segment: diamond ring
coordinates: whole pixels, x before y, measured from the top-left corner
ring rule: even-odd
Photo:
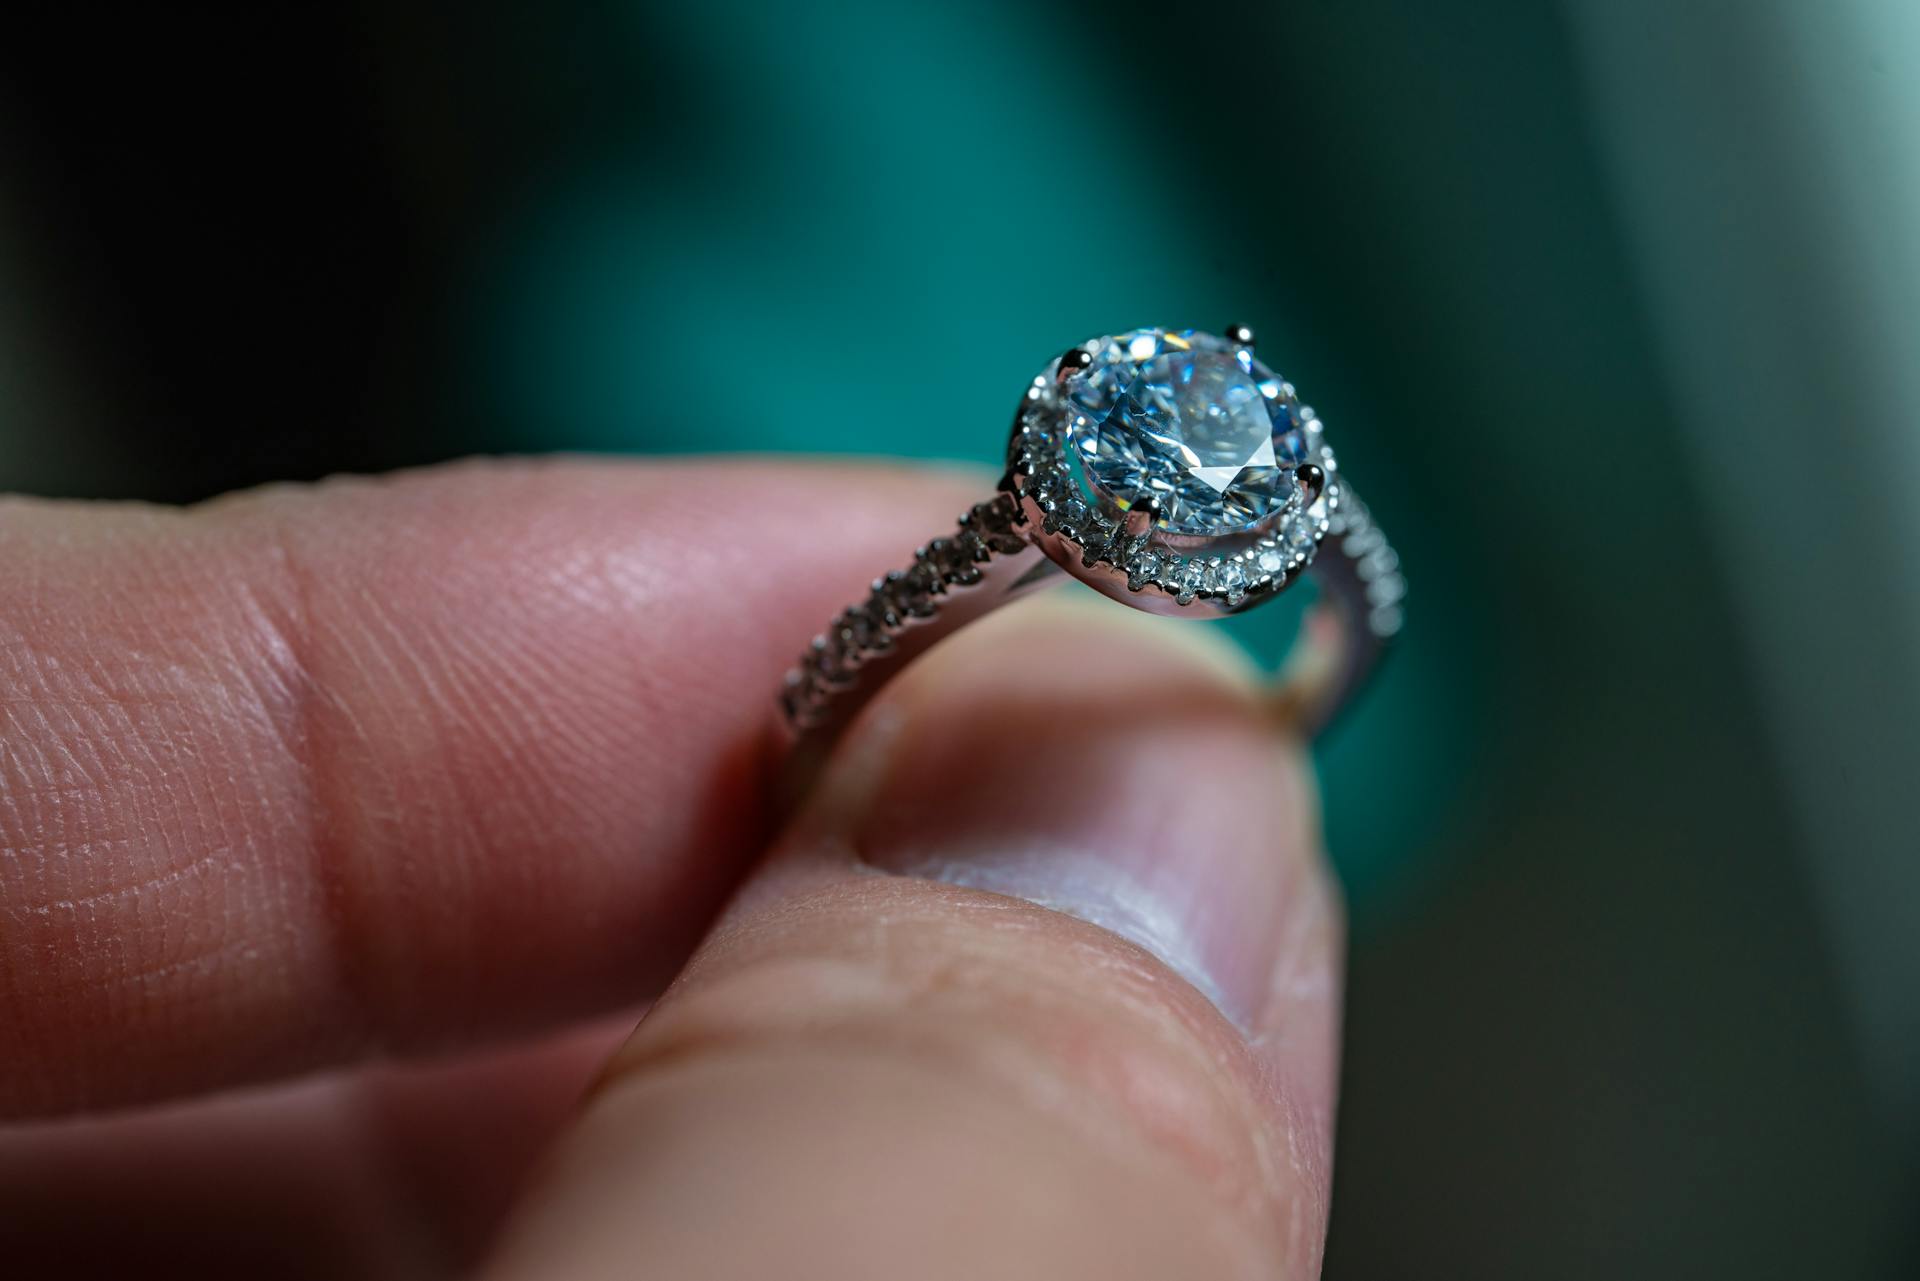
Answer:
[[[1230,325],[1223,335],[1151,327],[1099,338],[1066,350],[1033,380],[1016,411],[1000,492],[961,515],[956,531],[923,546],[910,565],[875,581],[869,595],[834,618],[787,675],[781,698],[783,719],[803,758],[816,757],[893,673],[955,629],[1030,588],[1070,576],[1117,600],[1154,613],[1192,617],[1231,614],[1268,602],[1305,575],[1321,592],[1275,691],[1307,733],[1317,733],[1358,687],[1400,628],[1405,584],[1395,555],[1337,466],[1320,420],[1287,383],[1257,358],[1252,330]]]

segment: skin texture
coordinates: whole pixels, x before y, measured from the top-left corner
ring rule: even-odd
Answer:
[[[489,1262],[490,1276],[1310,1276],[1317,1273],[1329,1186],[1340,915],[1319,858],[1310,779],[1242,667],[1202,633],[1101,602],[1017,606],[937,650],[872,708],[790,824],[771,808],[770,691],[809,631],[984,488],[978,478],[776,464],[626,465],[574,462],[469,464],[388,479],[258,491],[187,511],[7,501],[0,521],[0,1119],[0,1248],[16,1261],[64,1260],[68,1275],[146,1273],[443,1276]],[[849,492],[828,538],[795,538],[788,515]],[[668,994],[608,1062],[629,1014],[679,974]],[[324,1068],[326,1079],[221,1095]]]

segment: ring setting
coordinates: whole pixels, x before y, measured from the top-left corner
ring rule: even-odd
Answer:
[[[780,698],[783,725],[795,742],[796,777],[804,778],[852,717],[895,672],[954,630],[1026,591],[1070,576],[1132,607],[1163,615],[1202,617],[1234,614],[1267,602],[1309,574],[1321,591],[1275,693],[1310,734],[1321,729],[1364,680],[1401,627],[1405,583],[1395,554],[1340,471],[1320,417],[1256,353],[1253,331],[1235,324],[1217,335],[1193,329],[1144,328],[1101,337],[1068,349],[1031,380],[1016,409],[999,491],[963,513],[954,532],[923,545],[910,565],[875,579],[867,595],[835,616],[788,673]]]

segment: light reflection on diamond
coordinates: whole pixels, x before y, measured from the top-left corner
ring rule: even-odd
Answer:
[[[1068,436],[1090,491],[1121,511],[1145,501],[1159,502],[1159,527],[1177,533],[1213,534],[1253,528],[1282,510],[1296,493],[1294,467],[1306,457],[1307,438],[1279,379],[1242,348],[1199,332],[1149,329],[1096,342],[1092,366],[1067,382]]]

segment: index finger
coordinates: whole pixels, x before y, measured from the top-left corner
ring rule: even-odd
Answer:
[[[780,673],[798,638],[972,496],[957,478],[791,464],[550,462],[469,464],[388,478],[269,489],[186,510],[11,500],[0,504],[0,1065],[0,1117],[118,1104],[267,1077],[378,1050],[414,1051],[508,1033],[643,997],[672,973],[763,838],[762,751]],[[799,515],[848,492],[822,545],[789,536]]]

